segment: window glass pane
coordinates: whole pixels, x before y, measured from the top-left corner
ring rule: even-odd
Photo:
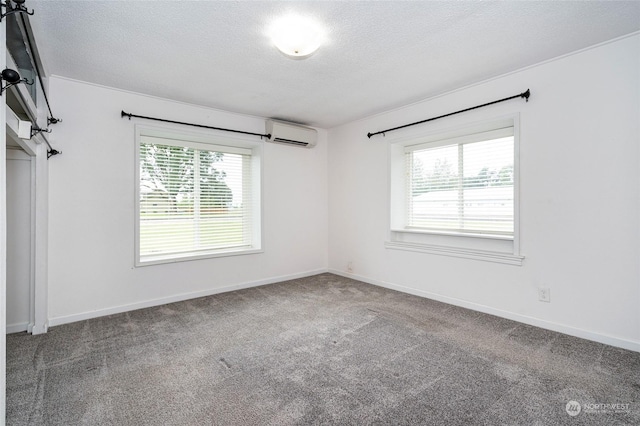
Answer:
[[[476,230],[486,232],[513,233],[514,165],[513,136],[499,139],[463,145],[464,170],[463,219],[463,228],[472,231]]]
[[[17,67],[17,70],[22,78],[26,78],[30,82],[34,84],[27,84],[23,85],[29,94],[37,108],[37,87],[40,83],[35,81],[38,78],[32,57],[32,52],[25,40],[24,34],[21,30],[17,20],[20,14],[12,14],[5,17],[7,23],[6,30],[7,34],[6,38],[7,44],[7,48]]]
[[[251,212],[243,198],[243,183],[244,179],[242,155],[208,151],[200,151],[200,199],[199,208],[200,214],[199,227],[200,231],[199,242],[201,246],[213,248],[239,246],[249,244],[245,239],[245,224],[244,217]]]
[[[430,149],[421,149],[410,151],[406,154],[407,164],[407,227],[434,230],[474,233],[513,234],[514,194],[514,140],[512,136],[492,140],[462,144],[445,145]]]
[[[141,260],[155,256],[197,254],[207,251],[251,246],[251,205],[246,201],[251,199],[251,188],[246,183],[250,178],[248,155],[213,151],[163,144],[141,142],[140,147],[140,206],[139,243]]]
[[[150,144],[140,144],[140,255],[157,254],[167,252],[178,252],[191,250],[192,244],[194,209],[193,185],[194,149],[173,146]]]
[[[411,178],[411,188],[409,226],[436,229],[458,229],[458,194],[456,190],[458,182],[458,145],[414,151]]]

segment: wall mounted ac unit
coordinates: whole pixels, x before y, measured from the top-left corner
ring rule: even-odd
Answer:
[[[292,145],[310,148],[316,145],[317,141],[317,132],[315,129],[291,123],[289,123],[273,120],[266,120],[266,133],[271,135],[269,139],[270,142],[287,144]]]

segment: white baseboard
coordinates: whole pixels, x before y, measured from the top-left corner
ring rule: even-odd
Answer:
[[[222,293],[270,284],[295,279],[306,277],[328,272],[326,268],[293,274],[274,277],[216,288],[196,292],[184,293],[162,298],[155,299],[129,304],[75,314],[50,318],[48,323],[49,327],[115,314],[182,301]],[[6,329],[9,330],[9,325]]]
[[[329,269],[328,272],[374,285],[406,293],[481,312],[512,320],[526,324],[597,342],[637,352],[640,352],[640,342],[603,334],[596,333],[578,328],[502,310],[479,304],[437,294],[370,278],[333,269]]]
[[[6,325],[6,334],[10,334],[14,333],[23,332],[28,330],[28,325],[29,325],[26,321],[25,323],[9,324]]]

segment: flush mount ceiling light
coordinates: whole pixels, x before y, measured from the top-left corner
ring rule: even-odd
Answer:
[[[321,26],[317,22],[310,18],[291,14],[278,19],[273,23],[270,29],[271,40],[280,51],[289,57],[296,59],[303,59],[308,57],[318,49],[323,41],[324,37],[324,32]]]

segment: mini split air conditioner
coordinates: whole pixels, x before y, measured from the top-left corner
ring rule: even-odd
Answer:
[[[292,145],[310,148],[316,145],[317,141],[317,132],[315,129],[291,123],[289,123],[273,120],[266,120],[266,133],[270,135],[269,141],[272,142]]]

